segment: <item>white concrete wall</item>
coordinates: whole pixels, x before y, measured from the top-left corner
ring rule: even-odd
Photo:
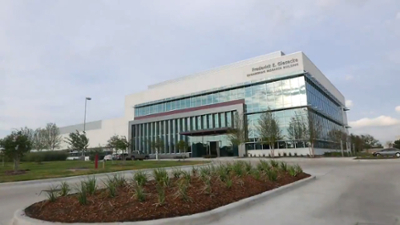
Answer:
[[[89,130],[86,131],[87,136],[89,139],[89,147],[95,147],[102,146],[102,147],[106,146],[107,142],[111,136],[116,135],[123,135],[127,137],[128,131],[128,120],[124,118],[119,118],[115,119],[101,120],[101,129],[97,129]],[[68,144],[64,142],[63,141],[61,148],[59,149],[66,149],[68,148]],[[62,134],[63,139],[67,138],[69,134],[65,133],[67,134]],[[84,129],[78,129],[80,132]]]
[[[290,149],[275,149],[274,152],[275,157],[278,157],[279,152],[280,154],[283,158],[283,154],[286,153],[288,157],[289,155],[287,154],[291,153],[293,157],[296,152],[298,157],[299,156],[303,155],[304,156],[310,155],[311,149],[309,148],[292,148]],[[263,157],[263,155],[266,157],[268,157],[271,152],[269,151],[271,150],[248,150],[247,155],[248,153],[248,156],[252,155],[252,157]],[[326,149],[314,148],[314,154],[317,155],[322,155],[326,152],[337,152],[337,150]]]

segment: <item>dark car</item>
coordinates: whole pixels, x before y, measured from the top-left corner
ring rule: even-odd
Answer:
[[[400,158],[400,149],[394,148],[386,148],[388,149],[383,149],[379,151],[374,152],[373,155],[374,156],[380,156],[391,157],[395,157],[393,156]]]
[[[132,159],[130,155],[127,153],[121,153],[123,154],[118,154],[116,157],[117,160],[123,160],[123,159],[127,160],[131,160]]]

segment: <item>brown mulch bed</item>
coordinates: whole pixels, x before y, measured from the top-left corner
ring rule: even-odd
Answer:
[[[259,181],[249,175],[232,178],[233,184],[231,188],[226,187],[225,183],[221,182],[217,178],[213,178],[211,195],[205,193],[205,184],[199,177],[192,177],[188,191],[188,195],[191,201],[185,201],[176,195],[177,188],[174,184],[177,180],[173,178],[171,187],[166,188],[165,195],[166,197],[164,205],[159,206],[155,180],[149,181],[144,187],[147,199],[143,202],[139,202],[134,196],[134,192],[132,187],[128,185],[118,189],[117,196],[113,198],[109,197],[105,191],[100,190],[92,196],[88,196],[88,205],[80,205],[75,194],[64,197],[60,197],[54,202],[44,201],[36,203],[28,207],[25,212],[28,216],[42,220],[57,222],[113,222],[149,220],[180,216],[193,214],[211,210],[219,207],[287,184],[309,177],[309,174],[302,173],[294,177],[285,172],[279,172],[277,181],[273,182],[264,177]]]
[[[25,170],[18,170],[16,171],[12,170],[3,172],[5,173],[5,175],[13,176],[11,175],[21,175],[26,173],[31,170],[27,169]]]

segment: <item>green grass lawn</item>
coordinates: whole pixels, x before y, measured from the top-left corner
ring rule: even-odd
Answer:
[[[127,170],[131,170],[151,168],[170,167],[201,164],[207,163],[209,161],[165,161],[161,160],[159,161],[125,161],[127,162],[118,161],[110,162],[112,161],[105,162],[105,167],[103,170],[103,163],[99,161],[99,169],[94,169],[94,162],[74,161],[66,161],[44,162],[40,164],[33,162],[22,162],[19,169],[21,170],[30,169],[25,174],[15,175],[6,175],[6,171],[13,170],[13,163],[6,163],[4,168],[0,163],[0,183],[5,182],[20,181],[51,178],[55,178],[73,176],[120,171]]]

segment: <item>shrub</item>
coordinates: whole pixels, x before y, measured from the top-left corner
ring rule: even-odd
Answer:
[[[283,162],[280,162],[279,166],[280,170],[286,172],[288,167],[287,163]]]
[[[229,177],[225,180],[225,184],[228,189],[230,189],[232,187],[233,183],[232,179],[228,176]]]
[[[255,169],[254,168],[251,172],[251,174],[256,180],[260,180],[261,176],[261,174],[259,170]]]
[[[183,171],[179,168],[174,168],[172,172],[173,177],[178,179],[179,177],[180,179],[180,175],[181,176]]]
[[[157,184],[162,185],[168,186],[170,185],[170,181],[169,176],[166,170],[161,168],[159,169],[155,169],[153,170],[153,174],[154,178],[157,183]]]
[[[68,195],[70,191],[70,187],[68,183],[64,181],[62,183],[61,181],[60,190],[60,195],[62,196],[66,196]]]
[[[192,166],[192,168],[191,172],[193,176],[196,176],[198,173],[198,168],[194,166]]]
[[[270,181],[276,181],[277,179],[277,174],[276,170],[272,169],[268,170],[267,169],[266,174],[267,176]]]
[[[200,170],[200,176],[202,179],[206,177],[211,175],[211,168],[209,167],[201,167]]]
[[[98,148],[94,148],[88,151],[89,157],[90,160],[93,161],[95,160],[95,156],[97,153],[99,160],[105,159],[104,158],[108,153],[104,151],[102,150],[104,149]]]
[[[298,165],[297,165],[294,167],[297,173],[298,174],[304,173],[303,172],[302,168]]]
[[[80,182],[80,186],[78,186],[77,190],[77,194],[78,202],[82,205],[86,205],[87,203],[87,193],[86,186],[84,181],[82,181]]]
[[[46,194],[48,201],[53,202],[55,202],[57,198],[57,194],[59,190],[58,191],[58,186],[51,185],[48,190],[43,190]]]
[[[133,178],[135,182],[136,183],[141,186],[145,185],[146,184],[148,180],[147,175],[146,173],[142,171],[139,171],[134,174]]]
[[[176,194],[176,196],[181,198],[181,199],[185,201],[189,201],[191,200],[187,193],[187,192],[189,185],[186,181],[187,180],[183,179],[179,181],[177,187],[178,188]]]
[[[244,168],[243,170],[244,165],[242,161],[237,161],[232,165],[233,171],[235,174],[235,175],[240,177],[243,176],[244,172]]]
[[[253,167],[252,166],[250,162],[246,161],[244,164],[245,170],[247,174],[250,174]]]
[[[116,187],[124,187],[126,184],[126,180],[123,176],[118,174],[114,174],[112,179],[115,184]]]
[[[219,179],[223,182],[228,178],[229,170],[226,166],[222,165],[220,165],[217,170],[218,175]]]
[[[257,164],[257,169],[261,172],[268,170],[269,170],[270,166],[268,162],[264,160],[260,160],[258,166]]]
[[[292,157],[292,153],[290,151],[288,154],[289,157]]]
[[[28,162],[34,162],[53,161],[64,161],[67,159],[68,155],[68,153],[64,151],[45,151],[41,152],[30,152],[24,155],[24,156],[21,160],[21,161]]]
[[[270,160],[270,164],[272,168],[278,168],[279,164],[279,162],[275,160]]]
[[[212,177],[208,176],[206,177],[205,177],[201,180],[203,180],[205,186],[204,187],[204,192],[207,194],[211,194],[212,191],[211,186],[211,178]]]
[[[139,202],[144,202],[146,198],[146,195],[144,191],[143,187],[137,184],[134,187],[134,195]]]
[[[283,157],[287,157],[287,153],[285,151],[283,154]]]
[[[158,205],[164,205],[165,201],[165,187],[161,185],[156,185],[156,187],[158,195]]]
[[[281,153],[279,151],[278,153],[278,157],[281,157]]]
[[[262,157],[265,157],[265,154],[263,154]]]
[[[294,177],[298,175],[297,174],[296,170],[293,166],[289,166],[288,168],[288,172],[290,176]]]
[[[97,188],[96,179],[93,175],[92,177],[88,177],[87,179],[83,181],[87,192],[88,194],[92,195],[96,192]]]
[[[182,171],[182,178],[186,180],[187,183],[190,183],[191,180],[191,176],[190,172],[186,171]]]
[[[297,157],[298,157],[298,155],[295,151],[294,156]]]
[[[103,182],[106,187],[107,193],[108,191],[108,196],[112,198],[116,196],[117,192],[117,184],[114,178],[112,178],[108,177],[105,182]]]

